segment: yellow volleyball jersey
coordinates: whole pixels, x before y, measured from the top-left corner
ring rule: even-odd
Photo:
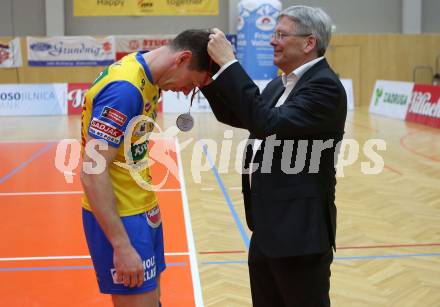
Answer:
[[[138,214],[152,209],[157,203],[155,192],[141,187],[131,175],[128,169],[118,166],[115,162],[134,164],[145,161],[148,157],[148,140],[138,145],[134,144],[141,137],[155,128],[153,122],[143,121],[137,123],[131,136],[127,128],[130,120],[139,115],[144,115],[154,120],[156,119],[156,112],[159,95],[159,88],[154,83],[148,66],[143,57],[141,52],[137,52],[128,55],[106,68],[98,77],[87,92],[82,112],[82,126],[81,130],[83,155],[86,139],[89,135],[94,138],[106,140],[109,145],[118,148],[117,155],[115,161],[109,165],[109,173],[116,198],[117,209],[120,216],[126,216]],[[141,179],[152,186],[149,168],[144,168],[139,174]],[[124,138],[131,138],[126,154],[131,153],[132,161],[126,161],[124,153],[124,144],[128,143]],[[83,208],[92,211],[86,196],[84,196],[82,202]]]

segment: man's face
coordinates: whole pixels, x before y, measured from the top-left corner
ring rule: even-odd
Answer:
[[[308,53],[310,52],[310,44],[311,34],[307,33],[299,33],[296,24],[288,18],[283,16],[280,19],[275,29],[275,33],[270,42],[274,49],[274,64],[286,73],[289,73],[304,63]]]
[[[162,84],[158,85],[164,90],[170,90],[174,92],[178,92],[180,91],[187,95],[196,87],[202,87],[206,81],[207,72],[194,70],[189,68],[191,56],[186,58],[177,58],[174,66],[166,72],[166,75],[164,76]]]

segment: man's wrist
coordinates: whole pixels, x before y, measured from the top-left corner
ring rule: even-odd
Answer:
[[[221,67],[219,70],[212,78],[214,80],[225,70],[231,65],[235,63],[236,62],[238,62],[238,60],[234,58],[223,65]]]

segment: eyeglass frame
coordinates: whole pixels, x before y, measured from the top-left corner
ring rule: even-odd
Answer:
[[[289,36],[298,37],[306,37],[312,35],[313,33],[304,34],[286,33],[278,31],[276,31],[272,33],[271,37],[277,41],[283,41],[284,38]]]

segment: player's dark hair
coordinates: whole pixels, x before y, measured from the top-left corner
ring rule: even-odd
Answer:
[[[189,29],[191,30],[186,30],[177,35],[170,43],[169,46],[172,50],[177,51],[188,50],[192,52],[193,56],[189,68],[199,71],[206,71],[211,67],[211,75],[215,74],[219,70],[219,66],[214,62],[212,62],[209,55],[207,51],[207,47],[209,40],[209,36],[210,32],[208,30],[194,29]]]

